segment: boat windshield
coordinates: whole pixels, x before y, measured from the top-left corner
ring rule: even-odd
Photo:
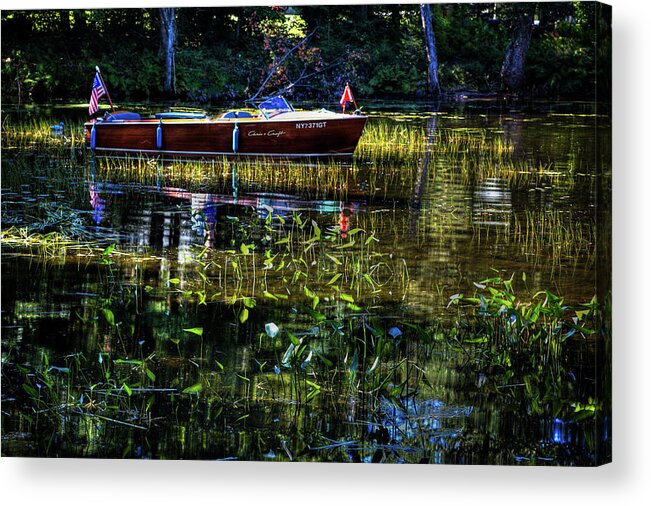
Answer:
[[[274,114],[278,114],[284,112],[292,112],[294,109],[287,101],[283,96],[279,96],[266,100],[258,105],[259,110],[267,114],[273,113]]]

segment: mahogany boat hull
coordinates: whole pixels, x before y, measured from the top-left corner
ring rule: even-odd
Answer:
[[[215,119],[177,119],[165,120],[153,119],[106,121],[98,120],[85,123],[86,145],[98,154],[113,155],[143,154],[152,156],[201,158],[242,156],[275,158],[352,157],[367,120],[367,116],[329,113],[287,113],[271,119],[257,118]]]

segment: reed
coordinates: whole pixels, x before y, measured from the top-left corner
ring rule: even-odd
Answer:
[[[82,148],[84,144],[83,124],[64,125],[63,130],[59,133],[51,127],[58,126],[59,121],[49,118],[41,118],[18,122],[13,121],[8,115],[2,123],[1,135],[3,150],[14,151],[48,150],[55,152],[68,151]]]
[[[511,247],[516,247],[519,255],[526,256],[534,261],[534,265],[545,264],[555,269],[559,268],[584,266],[589,269],[594,265],[596,257],[597,227],[593,219],[588,219],[583,215],[576,216],[572,211],[552,210],[533,211],[526,210],[514,214],[509,219],[509,227],[487,227],[473,222],[473,238],[479,247],[486,242]]]

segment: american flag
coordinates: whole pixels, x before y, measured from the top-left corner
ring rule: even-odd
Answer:
[[[98,102],[101,97],[106,94],[106,92],[102,83],[99,73],[96,73],[94,81],[90,100],[89,109],[89,117],[96,113],[99,109]]]

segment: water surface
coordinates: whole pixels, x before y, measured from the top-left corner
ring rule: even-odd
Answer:
[[[432,110],[374,111],[369,123],[405,135],[382,146],[363,141],[351,164],[323,167],[302,163],[285,166],[214,162],[199,164],[147,161],[96,161],[79,149],[38,144],[16,148],[3,130],[2,185],[2,229],[39,225],[39,232],[68,231],[89,248],[67,250],[66,257],[2,245],[3,455],[177,459],[215,459],[482,464],[591,465],[608,460],[610,440],[607,408],[592,417],[571,416],[572,406],[608,404],[601,362],[607,350],[602,339],[570,339],[555,366],[542,362],[511,381],[501,368],[470,356],[448,338],[432,338],[467,317],[449,299],[477,292],[481,281],[496,276],[513,280],[514,291],[524,300],[549,289],[571,306],[607,297],[609,289],[610,197],[610,125],[607,117],[578,104],[550,106],[524,112],[497,104],[461,105]],[[7,111],[8,124],[27,128],[32,120],[80,124],[75,110]],[[446,150],[443,143],[456,135],[487,143],[459,142],[461,151]],[[419,149],[404,148],[419,137]]]

